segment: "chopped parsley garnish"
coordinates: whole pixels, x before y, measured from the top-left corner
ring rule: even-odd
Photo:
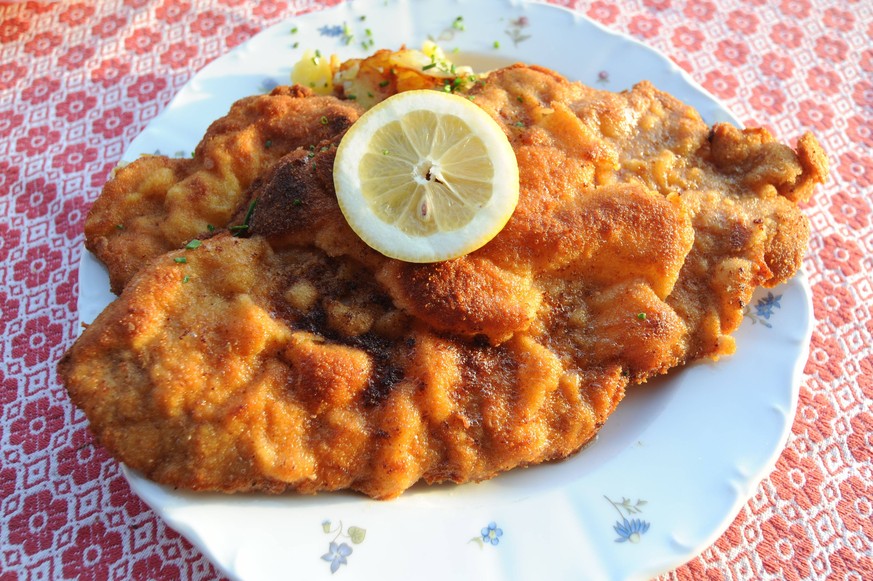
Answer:
[[[302,205],[302,201],[299,199],[295,199],[292,201],[292,205],[294,206],[298,206]]]
[[[647,317],[645,312],[641,312],[637,314],[637,319],[641,321],[642,321],[646,320],[646,316]]]
[[[386,80],[385,80],[381,82],[380,81],[379,86],[384,88],[385,87],[389,85],[390,81]]]
[[[497,49],[500,48],[500,42],[497,40],[496,39],[493,43],[493,48]]]
[[[243,224],[231,226],[229,230],[235,234],[232,235],[237,236],[241,235],[244,231],[248,230],[251,218],[257,203],[257,200],[252,200],[249,206],[245,216]]]
[[[268,148],[272,147],[272,140],[269,140],[269,139],[265,141],[265,148]]]
[[[454,21],[452,25],[453,28],[460,31],[466,30],[465,29],[462,16],[458,16]]]
[[[322,116],[320,119],[320,123],[323,125],[328,125],[329,121],[327,117],[326,116]]]
[[[210,232],[214,232],[215,230],[215,226],[211,225],[212,224],[207,224],[207,230]]]
[[[116,229],[120,230],[124,230],[124,228],[125,228],[123,224],[116,224]]]
[[[202,241],[198,239],[193,239],[184,247],[188,250],[192,250],[197,248],[202,245]]]
[[[185,257],[175,257],[174,260],[175,263],[179,263],[182,264],[187,263],[187,258]]]
[[[427,65],[423,66],[422,69],[424,71],[434,68],[438,65],[437,64],[436,62],[432,62]]]
[[[185,275],[182,280],[182,283],[187,283],[191,280],[190,279],[189,275]]]
[[[298,31],[299,30],[297,26],[294,26],[291,30],[291,34],[296,34]]]

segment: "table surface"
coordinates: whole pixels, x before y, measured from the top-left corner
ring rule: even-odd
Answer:
[[[77,334],[77,275],[85,214],[126,147],[196,71],[237,44],[283,18],[337,3],[329,0],[243,2],[239,0],[112,0],[103,2],[31,2],[0,5],[0,307],[2,437],[0,549],[0,578],[213,579],[220,574],[194,547],[167,526],[131,492],[115,461],[92,443],[83,415],[73,408],[57,378],[55,364]],[[721,1],[635,0],[620,2],[555,1],[663,51],[718,97],[746,124],[766,126],[785,142],[810,129],[819,137],[831,160],[831,178],[805,209],[814,227],[806,267],[812,286],[816,323],[791,436],[775,467],[724,534],[701,555],[664,578],[698,578],[873,579],[873,315],[871,196],[873,177],[873,3],[868,0],[725,0]]]

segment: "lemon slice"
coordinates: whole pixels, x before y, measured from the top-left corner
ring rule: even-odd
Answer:
[[[433,90],[415,90],[396,94],[377,105],[360,117],[343,138],[338,148],[333,169],[334,183],[340,208],[352,229],[370,246],[389,257],[411,262],[433,262],[451,259],[472,252],[487,243],[506,225],[518,202],[519,176],[515,155],[503,130],[490,116],[466,98]]]

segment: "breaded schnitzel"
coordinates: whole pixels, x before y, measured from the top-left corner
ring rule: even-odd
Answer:
[[[826,161],[813,137],[803,136],[796,151],[775,142],[765,131],[706,126],[691,108],[643,83],[620,95],[594,90],[537,67],[514,66],[491,73],[470,97],[504,127],[518,159],[521,183],[518,210],[497,237],[473,254],[437,264],[409,264],[386,258],[365,245],[350,229],[337,206],[331,174],[334,150],[330,142],[288,154],[250,190],[247,239],[221,233],[195,248],[166,254],[139,272],[120,296],[86,329],[58,367],[73,401],[85,411],[100,442],[124,462],[159,482],[198,490],[310,492],[351,488],[376,498],[393,498],[417,481],[478,481],[515,467],[566,457],[591,439],[621,399],[626,387],[689,361],[732,353],[732,333],[756,285],[774,285],[794,275],[807,244],[808,224],[797,206],[826,175]]]
[[[85,246],[107,266],[112,291],[118,294],[137,270],[145,263],[214,229],[224,229],[252,183],[288,152],[341,134],[357,119],[362,109],[354,101],[344,101],[328,96],[315,96],[307,87],[277,87],[270,94],[248,97],[235,102],[227,115],[211,124],[191,158],[171,158],[159,155],[147,155],[117,169],[88,214],[85,224]]]

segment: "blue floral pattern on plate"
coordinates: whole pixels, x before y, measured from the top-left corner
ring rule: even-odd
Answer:
[[[774,309],[781,309],[780,301],[783,295],[775,295],[771,292],[768,292],[766,297],[759,299],[755,306],[755,312],[753,313],[748,305],[744,308],[743,315],[751,319],[753,324],[759,323],[769,328],[773,327],[768,321],[774,313]]]
[[[364,541],[366,534],[366,530],[360,527],[351,526],[345,531],[341,520],[335,528],[330,520],[326,520],[322,522],[322,529],[325,534],[329,534],[336,533],[333,539],[329,543],[328,552],[321,556],[321,559],[330,563],[330,570],[332,574],[337,572],[341,566],[349,564],[347,559],[353,552],[353,547],[345,542],[338,542],[342,536],[350,540],[352,544],[359,544]]]
[[[650,523],[638,518],[628,518],[631,516],[642,512],[642,507],[646,505],[647,501],[640,499],[633,503],[628,499],[623,497],[620,503],[612,500],[606,496],[604,497],[615,509],[619,513],[621,520],[616,522],[612,527],[619,536],[614,541],[622,543],[624,542],[639,543],[642,537],[650,528]]]
[[[468,542],[476,542],[481,547],[485,545],[489,545],[496,546],[500,543],[500,539],[503,535],[503,530],[497,526],[496,522],[492,521],[487,526],[482,528],[479,536],[474,537]]]

